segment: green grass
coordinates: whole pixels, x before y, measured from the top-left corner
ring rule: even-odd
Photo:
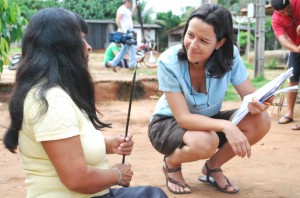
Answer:
[[[224,98],[224,101],[237,101],[241,100],[240,97],[232,85],[230,84]],[[269,80],[262,76],[259,76],[259,77],[251,79],[252,85],[257,89],[261,87],[270,81],[271,80]]]
[[[254,65],[251,64],[246,61],[244,61],[244,63],[247,69],[250,70],[254,70]]]
[[[11,47],[9,52],[9,56],[10,54],[11,56],[16,54],[20,54],[21,52],[21,48],[17,47]]]
[[[154,75],[157,75],[157,69],[155,68],[140,68],[138,69],[137,70],[137,74]]]

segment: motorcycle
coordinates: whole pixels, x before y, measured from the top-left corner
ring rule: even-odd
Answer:
[[[14,54],[16,55],[12,55],[14,56],[12,57],[8,67],[10,71],[11,70],[16,70],[18,66],[21,59],[21,54]]]
[[[158,59],[160,54],[156,51],[155,50],[155,45],[154,41],[146,41],[146,42],[141,44],[138,48],[136,55],[137,61],[143,68],[143,63],[146,67],[151,68],[156,68],[158,64]]]

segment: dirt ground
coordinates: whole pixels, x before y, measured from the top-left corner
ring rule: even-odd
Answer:
[[[300,159],[299,155],[300,147],[300,131],[293,131],[289,128],[297,122],[300,122],[300,116],[296,113],[295,122],[285,125],[280,125],[276,123],[275,118],[273,118],[272,128],[265,138],[252,147],[252,157],[249,159],[235,158],[222,167],[225,174],[233,183],[240,186],[240,192],[234,195],[229,195],[221,193],[209,185],[201,183],[197,179],[200,173],[201,168],[204,164],[206,160],[183,164],[183,173],[187,183],[191,186],[193,192],[189,195],[174,195],[169,193],[165,185],[165,180],[162,170],[162,160],[163,156],[154,150],[148,140],[147,131],[148,120],[152,112],[157,101],[155,100],[140,100],[133,101],[129,131],[134,134],[135,145],[132,155],[125,159],[132,164],[132,168],[134,172],[134,177],[131,184],[132,186],[145,185],[157,186],[163,189],[167,193],[169,197],[203,197],[207,198],[216,197],[232,197],[252,198],[256,197],[281,198],[293,198],[300,197]],[[2,137],[5,129],[0,126],[0,138],[1,142],[0,149],[0,198],[7,198],[16,197],[20,198],[25,197],[26,192],[26,188],[24,184],[24,175],[21,168],[18,154],[12,154],[2,147]],[[102,120],[113,124],[112,129],[106,129],[103,133],[108,136],[113,136],[119,133],[124,133],[128,108],[128,102],[124,101],[109,101],[101,103],[100,110],[104,116]],[[0,122],[1,126],[8,126],[8,118],[7,105],[0,102]],[[121,162],[123,156],[116,156],[110,155],[109,160],[111,165]],[[229,109],[239,106],[239,102],[225,102],[223,109]],[[272,116],[276,117],[277,110],[272,107],[268,110]],[[300,109],[297,104],[296,109]]]

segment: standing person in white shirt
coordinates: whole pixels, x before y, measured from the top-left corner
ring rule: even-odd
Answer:
[[[116,18],[116,24],[118,28],[118,32],[125,33],[129,31],[133,31],[133,24],[132,17],[135,14],[138,4],[137,2],[134,7],[133,4],[132,0],[123,0],[123,5],[120,6],[117,11]],[[111,61],[108,62],[108,65],[114,69],[112,70],[116,72],[116,67],[118,63],[119,63],[126,53],[128,53],[129,57],[129,61],[128,63],[129,69],[134,69],[137,63],[136,56],[136,44],[121,44],[122,46],[120,53]]]

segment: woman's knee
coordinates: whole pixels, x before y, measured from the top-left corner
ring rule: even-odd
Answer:
[[[193,135],[186,137],[184,137],[184,141],[190,148],[194,155],[197,155],[202,159],[211,157],[216,151],[218,147],[219,141],[217,134],[214,132],[199,132],[205,134],[197,135]],[[190,132],[193,133],[198,133],[196,132]]]
[[[270,130],[271,124],[271,119],[267,112],[263,112],[265,113],[262,113],[255,118],[253,125],[256,130],[263,134],[265,134]]]
[[[247,134],[248,132],[248,138],[249,138],[253,139],[253,143],[254,143],[258,141],[264,137],[268,132],[270,130],[271,124],[271,119],[267,112],[264,112],[258,115],[249,115],[247,120],[242,128]]]

